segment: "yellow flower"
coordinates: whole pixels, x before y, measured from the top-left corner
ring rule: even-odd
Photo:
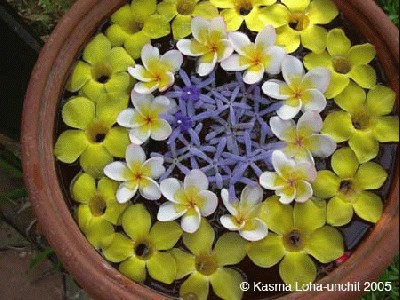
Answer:
[[[79,61],[74,68],[67,84],[67,90],[73,92],[81,91],[86,96],[95,102],[106,93],[121,94],[129,94],[132,86],[133,82],[127,72],[128,67],[132,67],[135,63],[131,56],[127,54],[126,50],[121,47],[112,47],[110,41],[102,34],[97,34],[93,40],[89,42],[83,52],[83,60]]]
[[[390,88],[382,86],[378,86],[366,93],[361,87],[351,84],[339,95],[335,99],[336,104],[344,111],[336,111],[329,113],[324,122],[322,132],[330,135],[337,142],[343,142],[348,141],[349,146],[355,153],[360,163],[363,163],[376,157],[379,150],[379,142],[399,142],[399,120],[397,116],[387,116],[392,112],[396,95]]]
[[[294,52],[301,44],[305,47],[317,53],[321,53],[326,48],[326,40],[327,30],[317,24],[328,24],[338,15],[338,11],[334,3],[330,0],[281,0],[284,5],[278,4],[263,9],[262,13],[264,22],[272,25],[277,28],[277,44],[285,47],[286,51],[290,53]]]
[[[120,111],[126,107],[127,103],[125,99],[120,99],[123,101],[116,101],[116,99],[106,99],[95,104],[95,103],[84,97],[76,97],[66,102],[62,111],[62,117],[65,124],[76,129],[69,129],[63,132],[58,138],[56,142],[54,151],[56,158],[63,162],[70,164],[74,162],[79,158],[80,164],[85,172],[96,178],[100,178],[104,176],[103,171],[104,166],[112,162],[114,157],[124,157],[125,150],[129,143],[128,131],[124,128],[119,126],[113,126]]]
[[[168,20],[172,20],[172,30],[174,39],[178,40],[187,36],[191,34],[191,24],[192,16],[200,16],[207,19],[210,19],[218,16],[218,11],[216,7],[208,1],[190,0],[165,0],[158,4],[158,11],[160,15],[166,16]]]
[[[221,13],[227,24],[227,31],[235,31],[239,29],[244,20],[248,29],[254,31],[258,31],[262,30],[267,23],[262,17],[262,8],[274,4],[277,0],[210,0],[212,4],[219,8],[223,9]]]
[[[321,53],[310,53],[304,57],[304,65],[309,70],[318,67],[326,67],[331,71],[332,77],[330,85],[326,93],[327,98],[330,99],[341,93],[345,87],[349,85],[352,78],[360,87],[371,89],[375,87],[376,83],[376,73],[373,67],[368,65],[375,57],[375,47],[368,43],[351,47],[351,42],[346,36],[342,29],[332,29],[327,36],[327,50]]]
[[[111,26],[105,31],[113,46],[124,46],[132,57],[136,59],[140,57],[142,47],[153,39],[157,39],[169,34],[170,30],[169,20],[164,16],[156,14],[157,7],[156,0],[135,0],[130,3],[122,7],[111,16]]]

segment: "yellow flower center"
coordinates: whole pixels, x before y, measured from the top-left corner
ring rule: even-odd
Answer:
[[[93,143],[102,143],[106,137],[108,133],[110,128],[106,126],[100,120],[96,120],[91,123],[88,126],[86,130],[86,134],[89,141]]]
[[[249,14],[253,8],[253,5],[251,0],[235,0],[234,6],[238,14],[245,16]]]
[[[177,2],[176,9],[179,15],[191,15],[193,12],[196,5],[196,1],[194,0],[181,0]]]
[[[136,257],[142,260],[146,260],[150,259],[151,255],[153,254],[153,250],[149,241],[145,240],[144,241],[136,242],[134,250]]]
[[[131,21],[126,28],[125,28],[128,33],[133,34],[142,30],[144,26],[144,22],[136,21]]]
[[[291,231],[283,237],[283,242],[285,247],[287,251],[292,252],[296,252],[301,251],[304,247],[305,241],[305,237],[301,234],[299,230],[295,229]]]
[[[370,117],[368,113],[368,112],[363,109],[360,109],[360,110],[352,114],[352,123],[355,129],[360,130],[366,130],[369,128],[370,122]]]
[[[350,61],[346,58],[341,56],[336,56],[334,57],[333,58],[333,67],[336,72],[342,74],[348,74],[351,70],[351,65]]]
[[[309,18],[308,17],[304,12],[294,12],[290,14],[289,19],[289,26],[293,29],[297,31],[302,31],[306,29],[309,26],[310,22]]]
[[[195,259],[195,264],[196,270],[200,273],[205,276],[209,276],[213,274],[217,270],[218,266],[215,255],[213,254],[204,254],[197,256]]]
[[[93,216],[98,217],[102,216],[105,212],[106,207],[106,203],[103,198],[99,195],[94,195],[89,201],[88,205],[91,212]]]
[[[111,77],[112,71],[111,66],[105,63],[98,63],[100,64],[96,64],[92,69],[92,75],[95,79],[98,82],[104,84],[108,82]]]

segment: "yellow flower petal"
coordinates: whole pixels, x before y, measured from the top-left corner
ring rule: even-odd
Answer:
[[[136,34],[130,36],[125,42],[125,47],[127,51],[132,57],[133,59],[137,59],[141,57],[141,51],[144,45],[148,44],[150,41],[150,37],[143,32],[141,30],[141,32],[134,33]]]
[[[127,53],[125,49],[121,47],[115,47],[113,48],[112,48],[107,58],[108,61],[111,67],[113,73],[120,72],[127,72],[128,67],[132,67],[135,63],[131,56]]]
[[[305,251],[311,255],[319,261],[323,263],[328,263],[338,258],[343,255],[344,249],[343,237],[338,230],[333,228],[329,226],[327,226],[318,229],[311,234],[307,240],[305,246]]]
[[[308,15],[311,24],[326,24],[330,22],[339,14],[338,10],[335,5],[331,0],[315,0],[310,3],[310,4],[308,8]]]
[[[325,119],[323,124],[322,133],[330,135],[336,142],[343,142],[348,140],[351,136],[354,130],[352,123],[351,116],[348,112],[342,111],[334,111],[328,115]]]
[[[328,52],[325,51],[320,54],[312,53],[306,55],[303,60],[304,65],[308,71],[309,70],[310,70],[317,67],[325,67],[330,69],[334,68],[332,66],[332,59]]]
[[[244,17],[246,24],[246,25],[249,30],[258,32],[262,30],[265,26],[266,24],[262,18],[260,18],[260,8],[256,7],[254,7],[248,15]]]
[[[395,92],[388,87],[379,85],[373,89],[368,92],[367,99],[367,108],[369,112],[372,116],[383,116],[391,113],[392,111],[396,96]]]
[[[215,235],[214,229],[209,225],[206,219],[202,219],[198,230],[192,234],[186,233],[183,234],[183,242],[188,249],[194,254],[197,255],[210,252],[214,241]]]
[[[189,253],[185,252],[180,249],[176,248],[172,248],[170,252],[174,257],[176,262],[176,266],[177,270],[176,279],[180,279],[196,271],[195,264],[195,256]]]
[[[101,63],[103,62],[111,49],[111,42],[101,33],[97,35],[89,42],[84,50],[82,55],[84,60],[89,63],[95,65],[93,64]]]
[[[191,23],[192,17],[189,15],[177,15],[173,21],[172,24],[172,30],[174,39],[177,40],[181,39],[191,34]]]
[[[180,297],[184,299],[188,297],[194,297],[193,294],[195,295],[195,299],[200,300],[207,300],[209,291],[209,281],[207,277],[202,275],[197,272],[195,272],[187,278],[183,283],[180,288],[179,293]]]
[[[374,68],[372,66],[368,65],[359,65],[352,68],[349,74],[350,78],[352,79],[358,84],[362,87],[370,89],[374,88],[376,84],[376,72]]]
[[[95,116],[95,104],[87,98],[83,97],[76,97],[66,102],[63,107],[62,112],[62,117],[65,124],[72,127],[81,129],[85,130],[90,123],[91,123]]]
[[[146,277],[146,261],[142,260],[139,259],[133,256],[132,257],[122,262],[119,266],[119,271],[126,276],[131,279],[138,283],[141,283],[145,281]]]
[[[231,0],[210,0],[210,2],[214,5],[219,8],[233,8],[234,6],[234,2]]]
[[[104,176],[103,170],[105,166],[113,161],[113,158],[110,153],[106,150],[102,144],[89,144],[85,150],[80,157],[80,164],[84,171],[88,173],[97,179]]]
[[[122,217],[122,226],[124,230],[130,238],[131,237],[135,241],[142,239],[147,238],[150,230],[151,224],[151,216],[145,207],[141,204],[135,204],[137,205],[130,206],[125,212]]]
[[[157,250],[166,250],[170,249],[175,246],[182,234],[182,230],[180,226],[175,222],[156,222],[153,226],[150,231],[149,239]]]
[[[301,32],[301,41],[304,47],[309,49],[314,53],[321,53],[325,50],[326,46],[326,44],[327,30],[319,26],[315,25],[311,25]]]
[[[399,142],[399,118],[396,116],[387,116],[385,117],[380,117],[376,119],[374,124],[373,127],[373,133],[375,138],[380,142]]]
[[[95,195],[96,189],[95,179],[90,175],[85,173],[81,173],[74,179],[71,185],[71,195],[73,199],[79,202],[84,204],[88,203],[91,198]]]
[[[170,26],[169,22],[167,18],[161,15],[150,15],[146,20],[144,24],[143,31],[146,35],[153,39],[157,39],[165,36],[169,34],[170,32]],[[144,4],[146,6],[147,4],[148,3]]]
[[[156,5],[157,0],[136,0],[131,2],[131,9],[132,15],[136,15],[141,17],[144,18],[151,15],[155,13],[157,4]]]
[[[296,284],[300,287],[304,284],[308,284],[314,281],[316,277],[317,273],[316,267],[310,257],[306,253],[302,252],[288,252],[284,258],[281,262],[279,266],[279,274],[282,279],[284,283],[289,284],[294,288]]]
[[[327,223],[333,226],[342,226],[349,223],[351,221],[353,214],[353,205],[349,202],[343,200],[338,197],[332,197],[334,198],[330,199],[327,205]]]
[[[81,229],[83,233],[86,233],[87,231],[88,226],[93,216],[88,205],[79,205],[78,209],[77,210],[77,216],[79,228]]]
[[[294,207],[293,217],[294,221],[294,228],[298,229],[302,234],[308,235],[318,228],[320,228],[325,225],[326,221],[326,201],[317,199],[311,199],[303,203],[296,203]]]
[[[263,240],[254,242],[248,244],[248,255],[251,260],[258,266],[265,268],[269,268],[277,264],[284,256],[286,251],[282,241],[282,236],[279,236],[274,233],[269,233]]]
[[[240,284],[244,279],[238,271],[232,269],[226,268],[219,268],[214,274],[210,276],[210,282],[216,295],[223,299],[238,300],[242,299],[243,292],[240,288]]]
[[[291,53],[295,51],[300,45],[300,32],[294,30],[287,25],[284,25],[284,26],[277,28],[276,33],[277,31],[277,37],[276,44],[280,46],[284,47],[287,52],[287,53]]]
[[[332,197],[336,194],[339,188],[340,184],[340,179],[332,172],[328,170],[320,170],[322,171],[318,171],[316,181],[312,182],[312,186],[313,190],[315,196],[318,197],[325,199]]]
[[[287,8],[283,5],[279,4],[277,4],[270,6],[261,8],[259,12],[260,16],[260,20],[262,20],[264,24],[268,24],[274,26],[272,27],[277,28],[288,24],[289,14],[290,14]]]
[[[370,63],[375,57],[376,53],[375,48],[372,44],[366,43],[367,44],[358,45],[354,46],[350,49],[348,54],[348,58],[352,65],[353,66],[359,65],[366,64]]]
[[[362,190],[375,189],[379,189],[383,184],[386,180],[388,175],[381,165],[371,162],[366,162],[360,166],[356,174],[354,179],[356,184],[358,188]]]
[[[383,205],[382,201],[380,197],[370,192],[362,191],[353,205],[354,210],[359,217],[364,220],[375,223],[379,220],[382,214],[383,210]]]
[[[128,26],[129,22],[131,21],[132,15],[131,9],[129,5],[127,4],[119,8],[113,15],[112,13],[111,20],[112,22],[120,24],[124,26]]]
[[[60,135],[57,140],[55,146],[54,151],[54,155],[61,161],[65,163],[72,163],[76,161],[80,155],[84,152],[87,147],[88,143],[87,138],[84,132],[77,130],[67,130]]]
[[[210,19],[215,17],[219,15],[218,10],[211,2],[207,1],[201,1],[203,2],[199,2],[195,7],[192,14],[194,16],[200,16],[207,19]]]
[[[226,8],[228,9],[224,9],[221,13],[222,18],[223,17],[227,25],[227,30],[230,31],[234,31],[238,30],[243,21],[244,20],[242,16],[237,13],[236,9],[232,8]]]
[[[108,27],[105,33],[107,37],[110,41],[113,47],[114,46],[122,46],[127,39],[129,38],[129,34],[118,24],[113,24],[109,27]]]
[[[375,138],[373,132],[365,132],[356,130],[348,142],[350,147],[356,155],[360,163],[366,162],[376,157],[378,153],[379,149],[379,143]]]
[[[281,0],[281,2],[287,6],[291,11],[302,11],[306,9],[309,5],[310,4],[310,0]]]
[[[158,14],[165,16],[170,22],[178,13],[177,10],[177,1],[175,0],[171,0],[173,1],[161,1],[157,6],[157,10]]]
[[[331,99],[335,97],[343,91],[345,87],[349,86],[350,80],[347,74],[341,74],[334,71],[331,71],[331,81],[329,86],[328,89],[325,94],[327,99]]]
[[[106,259],[112,262],[119,262],[125,260],[129,257],[131,257],[134,253],[134,246],[132,241],[123,235],[119,233],[116,233],[110,245],[103,249],[102,253]]]
[[[125,157],[125,152],[127,147],[130,143],[128,131],[127,129],[119,126],[117,126],[110,129],[105,138],[103,144],[105,148],[109,151],[112,156],[117,157],[121,157],[119,158]]]
[[[365,105],[366,97],[366,93],[362,88],[357,85],[353,84],[351,84],[345,88],[342,93],[337,96],[336,96],[334,100],[337,105],[344,110],[351,113],[352,114],[359,111],[361,107]]]
[[[151,257],[147,262],[147,268],[150,276],[154,279],[163,283],[167,284],[171,284],[175,280],[176,274],[176,265],[175,261],[173,257],[170,253],[165,252],[161,252],[155,251],[151,256]]]
[[[91,219],[86,229],[86,236],[89,242],[96,248],[104,248],[111,244],[112,241],[115,234],[114,228],[111,223],[99,217],[97,219],[96,217]]]
[[[293,210],[292,206],[283,204],[279,202],[279,198],[275,196],[266,199],[262,204],[259,217],[264,221],[268,228],[280,235],[284,235],[289,232],[290,232],[293,227]]]
[[[351,42],[346,36],[343,30],[341,29],[334,29],[330,31],[329,32],[327,36],[327,49],[330,55],[333,56],[346,56],[351,47]]]
[[[223,235],[217,241],[214,249],[218,266],[222,267],[223,266],[236,264],[240,262],[246,255],[246,246],[247,242],[236,233],[229,232]]]
[[[106,92],[112,94],[122,94],[126,93],[127,94],[130,92],[133,85],[132,84],[131,78],[128,73],[122,72],[118,73],[112,75],[108,81],[104,84],[104,92]],[[99,96],[96,97],[100,97],[100,94]]]
[[[91,69],[90,65],[84,62],[80,61],[78,61],[74,68],[67,84],[66,89],[71,92],[76,92],[80,89],[92,78]]]
[[[336,151],[333,155],[331,160],[331,164],[332,168],[337,175],[342,179],[349,179],[353,178],[359,166],[359,162],[354,152],[350,148],[346,147],[347,148],[342,148]]]

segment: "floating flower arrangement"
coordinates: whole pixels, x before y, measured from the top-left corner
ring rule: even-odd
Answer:
[[[162,293],[185,299],[254,299],[265,297],[266,293],[243,292],[239,284],[245,281],[284,284],[291,288],[314,282],[349,256],[361,237],[349,237],[346,232],[363,223],[363,232],[379,220],[383,210],[383,187],[387,182],[390,165],[383,158],[389,156],[399,138],[399,124],[393,110],[396,95],[384,82],[375,59],[374,45],[348,38],[352,33],[331,0],[265,0],[261,1],[249,0],[134,0],[119,9],[85,47],[68,80],[54,152],[59,162],[60,172],[80,228],[92,245],[123,274]]]

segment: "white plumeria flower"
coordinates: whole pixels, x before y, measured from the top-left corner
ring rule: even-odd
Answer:
[[[160,206],[157,217],[158,221],[170,221],[175,220],[182,216],[181,225],[182,228],[185,232],[192,233],[198,230],[201,219],[201,215],[205,217],[215,212],[218,202],[217,196],[212,192],[208,190],[209,183],[206,175],[201,170],[192,170],[189,174],[185,176],[183,183],[174,178],[169,178],[161,181],[160,188],[163,196],[167,198],[170,202],[167,202]]]
[[[262,80],[265,71],[266,72],[272,75],[280,74],[282,61],[286,53],[282,47],[275,46],[276,36],[275,29],[269,25],[257,34],[254,44],[251,42],[247,35],[241,32],[230,32],[228,35],[234,49],[239,54],[233,54],[225,60],[221,62],[221,67],[227,71],[242,71],[246,70],[243,77],[243,81],[248,84],[254,84]]]
[[[193,17],[191,25],[193,39],[182,39],[177,42],[177,47],[184,55],[193,56],[200,56],[197,72],[201,76],[205,76],[213,71],[217,62],[220,62],[227,58],[234,52],[230,42],[227,37],[226,29],[226,25],[222,17],[217,17],[211,20],[207,20],[201,17]]]
[[[149,200],[155,200],[160,198],[161,194],[159,184],[153,180],[160,177],[165,171],[163,164],[163,158],[159,157],[154,157],[147,160],[145,153],[141,147],[134,144],[132,144],[127,147],[126,154],[126,162],[116,161],[104,167],[104,174],[113,180],[121,182],[116,195],[117,199],[119,203],[125,203],[132,198],[133,198],[138,190],[143,197]]]
[[[133,67],[129,67],[128,70],[129,74],[140,82],[136,83],[134,89],[138,93],[149,94],[158,89],[162,92],[166,91],[169,87],[173,85],[175,81],[174,73],[179,70],[183,62],[183,55],[177,50],[171,50],[160,56],[158,47],[152,47],[151,44],[147,44],[142,48],[141,59],[144,66],[137,64]]]
[[[257,217],[262,199],[263,199],[263,191],[260,186],[250,187],[252,186],[246,186],[241,193],[240,200],[235,199],[233,203],[230,202],[228,190],[224,189],[221,192],[223,202],[230,214],[223,215],[220,219],[221,224],[226,228],[233,231],[239,231],[239,235],[250,241],[257,241],[263,239],[268,233],[268,229],[264,222]]]
[[[301,109],[304,112],[313,110],[319,112],[325,108],[327,103],[324,94],[329,86],[331,75],[330,71],[326,68],[319,67],[313,69],[306,74],[302,63],[300,60],[292,56],[287,55],[282,62],[282,74],[285,82],[274,79],[269,80],[263,84],[262,88],[264,93],[272,98],[285,101],[283,104],[277,111],[278,116],[285,120],[294,118],[298,114]]]
[[[141,94],[137,93],[133,90],[131,95],[131,99],[135,109],[129,108],[121,111],[117,119],[118,124],[124,127],[131,128],[129,134],[131,142],[140,145],[146,141],[151,137],[153,140],[160,141],[166,140],[172,132],[172,128],[168,122],[160,117],[160,115],[166,113],[176,105],[175,102],[171,101],[165,96],[159,96],[155,98],[151,95]]]
[[[329,135],[323,134],[319,134],[323,125],[322,119],[318,112],[314,111],[306,111],[299,119],[296,126],[294,120],[284,120],[279,117],[272,117],[270,120],[270,126],[273,133],[282,141],[286,142],[286,146],[283,150],[286,155],[290,157],[294,157],[297,160],[308,160],[312,163],[314,161],[313,157],[328,157],[332,155],[336,148],[336,143]]]
[[[315,180],[317,175],[317,172],[313,163],[305,161],[298,162],[293,159],[287,158],[285,154],[279,150],[275,150],[272,155],[272,164],[276,172],[266,172],[262,173],[259,179],[261,186],[266,189],[275,190],[276,195],[280,197],[279,201],[284,204],[288,204],[294,201],[302,203],[308,200],[313,194],[311,182]]]

